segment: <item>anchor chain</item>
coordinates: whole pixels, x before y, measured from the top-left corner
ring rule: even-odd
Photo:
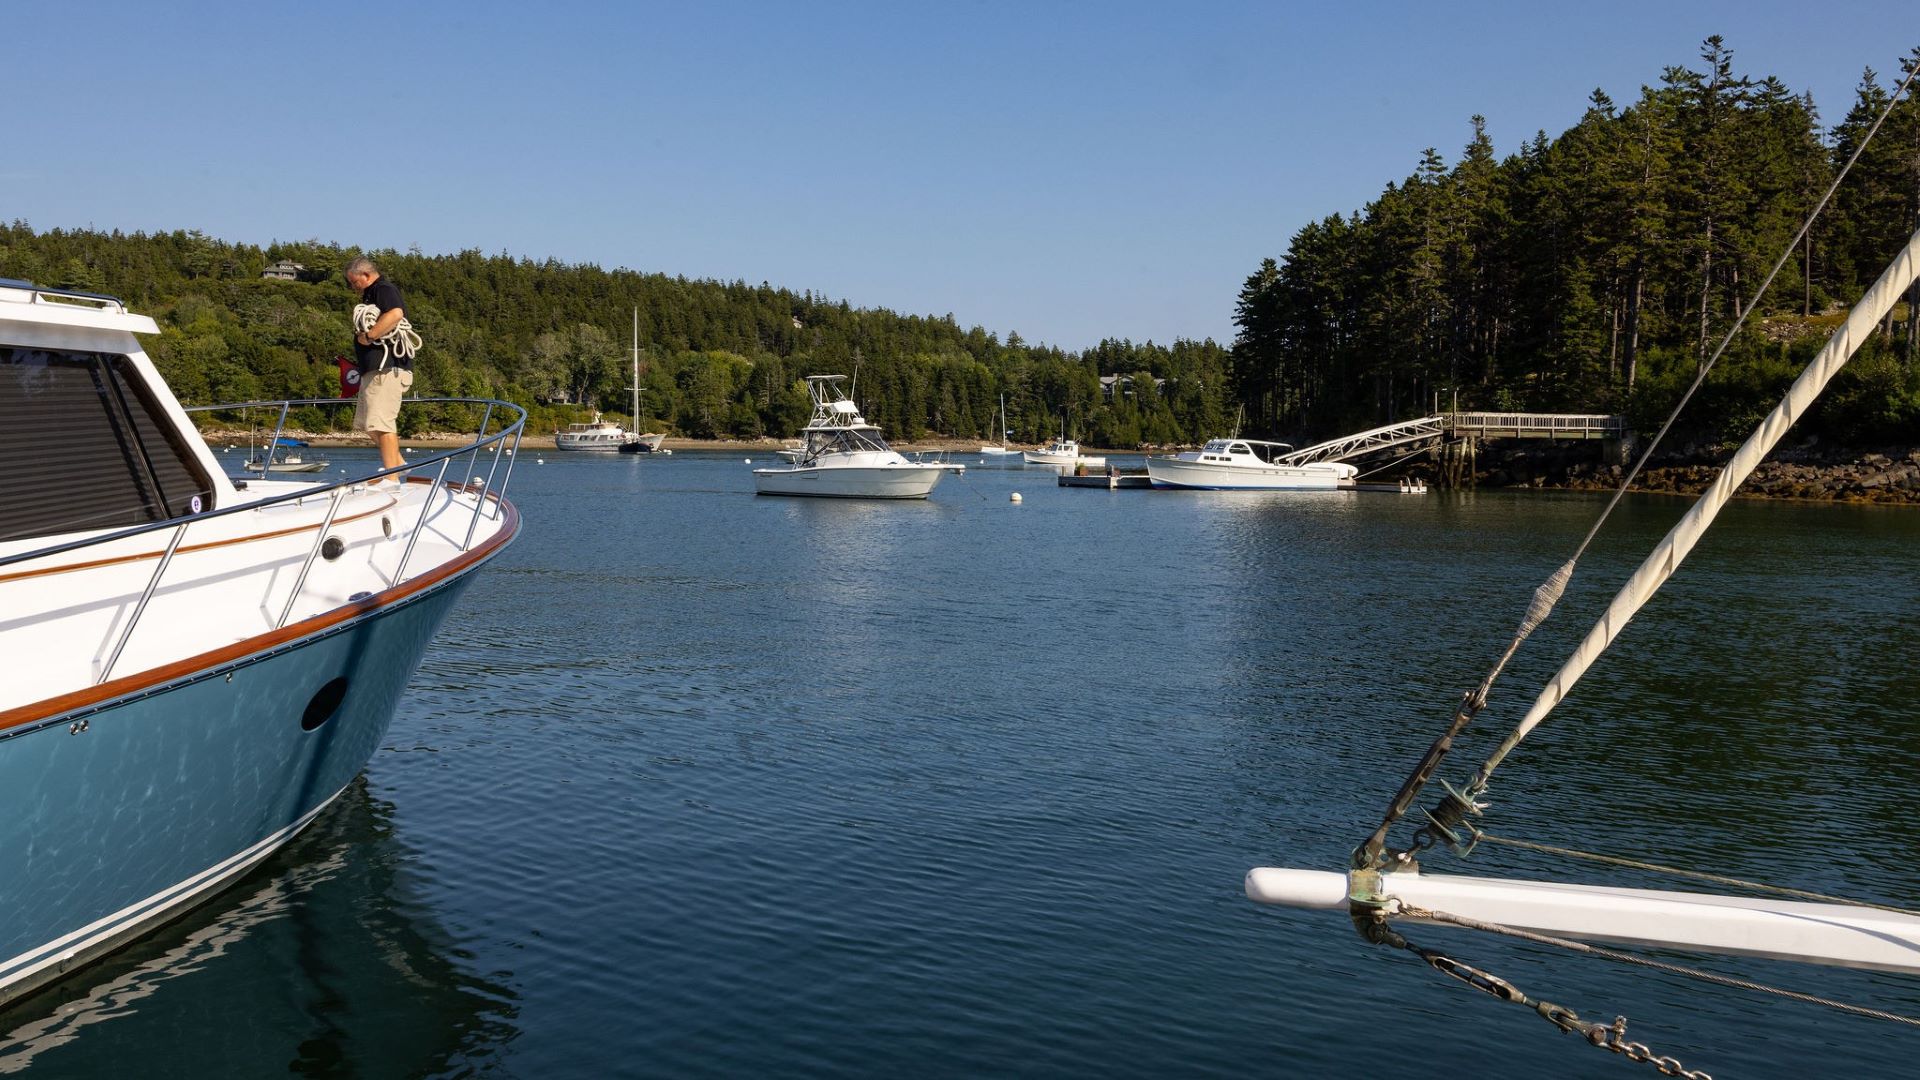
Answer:
[[[1710,1073],[1688,1069],[1672,1056],[1658,1055],[1646,1044],[1626,1039],[1627,1017],[1617,1016],[1611,1025],[1583,1020],[1574,1010],[1549,1001],[1534,999],[1510,981],[1441,952],[1416,945],[1388,926],[1384,908],[1354,916],[1364,936],[1375,942],[1403,948],[1417,956],[1435,970],[1500,1000],[1525,1006],[1562,1031],[1579,1034],[1590,1045],[1654,1067],[1662,1074],[1689,1080],[1713,1080]]]

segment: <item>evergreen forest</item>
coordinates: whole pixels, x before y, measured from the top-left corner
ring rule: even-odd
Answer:
[[[897,440],[942,436],[995,441],[1002,394],[1013,442],[1042,442],[1065,426],[1084,441],[1103,446],[1168,445],[1203,437],[1233,420],[1226,399],[1228,349],[1211,341],[1163,346],[1109,340],[1077,354],[957,326],[953,319],[902,315],[777,288],[462,252],[448,256],[366,251],[405,292],[408,319],[425,342],[414,363],[416,397],[506,398],[529,409],[528,433],[543,434],[599,411],[623,421],[631,410],[632,325],[638,311],[641,375],[640,428],[695,438],[793,437],[811,414],[805,374],[851,374],[866,415]],[[238,245],[189,231],[155,234],[55,230],[37,233],[26,221],[0,227],[0,277],[112,295],[155,317],[162,332],[144,345],[180,399],[187,405],[337,396],[336,356],[351,352],[348,316],[359,296],[344,283],[344,266],[361,250],[318,242]],[[467,407],[409,407],[400,413],[403,436],[472,429],[479,415]],[[296,412],[290,426],[319,432],[351,421],[351,410],[313,408]],[[264,279],[264,269],[285,259],[304,268],[297,280]]]
[[[1361,210],[1308,223],[1233,296],[1235,341],[1104,342],[1076,353],[956,324],[953,317],[906,315],[788,289],[498,255],[373,251],[317,240],[250,245],[191,232],[129,233],[0,224],[0,277],[120,296],[162,328],[145,346],[184,403],[336,396],[336,356],[350,351],[346,317],[357,300],[341,273],[352,256],[369,254],[405,292],[409,319],[423,338],[415,395],[507,398],[530,409],[529,433],[543,434],[596,411],[627,418],[633,312],[639,311],[641,428],[696,438],[791,437],[807,419],[804,374],[855,374],[860,404],[895,439],[997,439],[997,410],[1004,395],[1013,443],[1039,443],[1060,429],[1090,445],[1115,448],[1188,444],[1233,431],[1300,442],[1448,409],[1625,413],[1642,428],[1656,425],[1744,313],[1768,273],[1893,95],[1869,69],[1840,122],[1825,127],[1813,101],[1772,78],[1742,75],[1719,37],[1702,44],[1697,67],[1670,67],[1626,106],[1595,90],[1577,124],[1553,138],[1541,131],[1516,154],[1497,160],[1482,117],[1453,165],[1433,149]],[[1715,365],[1691,415],[1708,418],[1688,435],[1711,443],[1745,433],[1920,224],[1920,107],[1903,98]],[[1835,384],[1802,430],[1849,445],[1920,444],[1920,305],[1910,293]],[[471,428],[470,409],[403,409],[403,435]],[[345,422],[344,410],[308,410],[292,422],[310,431]],[[294,281],[262,277],[282,261],[302,267]]]
[[[1687,411],[1697,426],[1685,433],[1710,445],[1748,432],[1920,225],[1920,106],[1905,95],[1762,297],[1753,295],[1890,101],[1891,93],[1869,68],[1842,120],[1826,129],[1811,97],[1791,93],[1778,79],[1741,75],[1723,39],[1705,40],[1698,67],[1671,67],[1625,107],[1596,90],[1577,124],[1553,139],[1540,132],[1514,156],[1497,161],[1482,117],[1453,165],[1429,148],[1411,174],[1353,215],[1332,214],[1297,231],[1282,257],[1263,260],[1238,294],[1232,394],[1260,430],[1335,432],[1424,415],[1434,407],[1510,411],[1625,413],[1641,430],[1655,429],[1750,305],[1755,306]],[[1802,432],[1853,445],[1920,443],[1920,375],[1913,366],[1920,314],[1911,291],[1802,424]],[[1918,48],[1904,62],[1896,88],[1920,57]]]

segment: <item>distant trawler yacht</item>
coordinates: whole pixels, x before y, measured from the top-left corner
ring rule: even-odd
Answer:
[[[592,421],[571,424],[564,430],[555,432],[555,448],[564,451],[585,451],[645,453],[658,451],[664,439],[664,434],[642,434],[630,432],[619,423],[602,419],[596,412]]]
[[[1209,440],[1200,451],[1147,458],[1148,473],[1153,487],[1242,490],[1331,490],[1352,486],[1359,469],[1344,462],[1289,463],[1284,458],[1294,450],[1290,444],[1237,438]]]
[[[801,433],[802,445],[781,452],[791,465],[753,470],[758,494],[871,499],[926,499],[944,473],[964,471],[964,466],[910,461],[888,447],[878,426],[867,422],[841,387],[845,375],[816,375],[805,378],[813,405],[812,419]]]

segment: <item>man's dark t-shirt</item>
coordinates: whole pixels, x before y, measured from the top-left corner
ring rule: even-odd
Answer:
[[[375,305],[381,314],[393,309],[404,307],[401,290],[383,275],[366,287],[361,294],[361,303]],[[356,341],[354,346],[358,370],[364,375],[379,371],[385,349],[378,343],[363,346]],[[388,357],[386,366],[390,368],[410,369],[411,362],[410,358]]]

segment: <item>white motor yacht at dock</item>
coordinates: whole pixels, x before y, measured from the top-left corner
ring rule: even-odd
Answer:
[[[1284,460],[1293,450],[1291,444],[1235,438],[1210,440],[1200,451],[1147,458],[1148,474],[1154,487],[1238,490],[1333,490],[1352,487],[1359,471],[1355,466],[1342,462],[1324,461],[1294,464]]]
[[[813,417],[801,433],[803,445],[781,453],[793,464],[753,470],[758,494],[873,499],[926,499],[945,472],[963,472],[964,465],[910,461],[888,447],[878,426],[868,423],[841,387],[845,375],[813,375],[806,379],[813,406]]]

